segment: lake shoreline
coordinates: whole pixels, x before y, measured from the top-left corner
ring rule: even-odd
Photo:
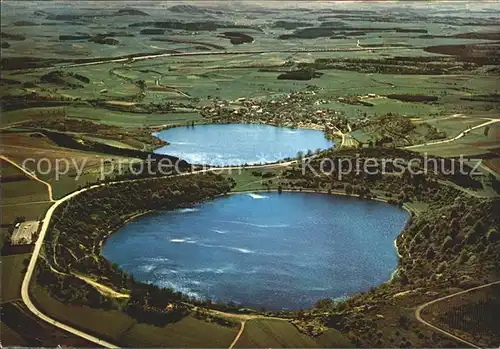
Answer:
[[[322,131],[326,136],[325,127],[319,124],[309,123],[311,124],[301,124],[296,126],[288,125],[284,125],[277,123],[269,122],[265,122],[249,120],[245,122],[244,121],[236,122],[229,121],[207,120],[197,121],[192,124],[185,123],[156,125],[149,126],[149,129],[155,130],[151,134],[157,133],[171,129],[185,127],[190,127],[212,125],[256,125],[271,126],[281,128],[285,128],[293,130],[309,130]]]
[[[168,145],[156,148],[153,152],[157,154],[170,155],[175,154],[189,163],[196,166],[212,166],[222,168],[226,167],[252,165],[264,165],[279,163],[285,159],[295,159],[298,153],[309,154],[319,150],[324,151],[335,147],[335,143],[323,130],[311,128],[295,128],[279,125],[273,125],[254,122],[256,123],[208,123],[199,125],[169,128],[151,133],[151,135],[169,144]]]
[[[105,241],[112,235],[120,230],[124,226],[134,220],[147,215],[165,212],[169,212],[184,208],[191,208],[217,198],[227,197],[238,194],[243,194],[271,192],[275,193],[279,191],[275,189],[268,190],[264,189],[262,190],[233,191],[223,194],[221,194],[200,202],[185,206],[176,208],[172,210],[167,210],[155,209],[137,213],[125,220],[122,224],[107,235],[101,242],[99,252],[101,256],[108,260],[103,254],[102,251]],[[391,273],[390,278],[386,281],[376,285],[379,286],[382,284],[392,282],[397,275],[399,270],[400,261],[402,257],[399,252],[399,248],[397,244],[397,240],[406,227],[411,222],[412,212],[410,208],[403,206],[402,208],[408,213],[408,217],[406,221],[405,227],[401,230],[393,241],[394,246],[398,258],[398,262],[395,270]],[[350,195],[343,192],[333,192],[329,193],[325,191],[317,191],[309,189],[310,190],[282,190],[282,192],[289,193],[319,194],[328,195],[336,195],[340,197],[346,197],[359,198],[359,196],[354,194]],[[361,198],[364,199],[373,200],[389,204],[388,201],[382,198]],[[349,298],[353,295],[346,297]]]

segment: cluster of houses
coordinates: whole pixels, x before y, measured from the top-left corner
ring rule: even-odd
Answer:
[[[209,119],[213,122],[242,123],[254,123],[274,125],[283,127],[315,129],[324,131],[328,134],[329,130],[345,129],[347,132],[347,122],[340,112],[330,108],[320,108],[317,106],[328,102],[318,98],[314,91],[300,91],[287,94],[280,98],[268,100],[240,98],[233,101],[216,100],[211,104],[203,107],[200,112],[203,117]]]

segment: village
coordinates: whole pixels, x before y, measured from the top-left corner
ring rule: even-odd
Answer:
[[[213,104],[203,107],[200,111],[201,116],[213,122],[224,123],[247,123],[264,124],[284,127],[320,130],[324,131],[326,136],[330,137],[349,131],[347,120],[340,112],[333,109],[327,108],[322,109],[317,107],[317,105],[329,103],[317,97],[315,91],[310,90],[287,93],[283,98],[267,100],[255,99],[239,98],[233,101],[214,100]]]

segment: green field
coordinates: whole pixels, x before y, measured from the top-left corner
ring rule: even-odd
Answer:
[[[95,309],[83,306],[64,304],[50,297],[45,289],[35,285],[32,290],[34,300],[41,310],[63,322],[92,333],[98,333],[113,343],[139,347],[212,347],[217,348],[229,346],[237,332],[237,327],[226,327],[196,319],[190,316],[184,318],[178,322],[169,324],[164,327],[159,327],[138,323],[126,314],[120,311]]]
[[[98,179],[100,175],[97,173],[90,172],[79,177],[75,177],[63,176],[57,180],[55,178],[47,179],[48,182],[52,185],[53,191],[54,199],[60,198],[70,193],[79,189],[79,187],[87,186],[88,183],[95,183]]]
[[[1,269],[1,303],[7,302],[21,298],[21,286],[25,269],[26,269],[25,262],[29,261],[31,254],[27,253],[28,254],[19,254],[6,256],[2,256]]]
[[[317,338],[312,338],[299,332],[293,325],[286,321],[267,319],[255,319],[247,322],[243,334],[235,347],[242,348],[313,348],[322,346],[329,347],[341,347],[343,348],[352,347],[350,341],[339,332],[333,329],[329,330]]]
[[[485,129],[484,127],[473,130],[463,137],[452,142],[425,146],[412,149],[422,153],[426,153],[433,155],[448,157],[457,157],[461,155],[466,156],[477,156],[489,153],[497,154],[499,144],[497,136],[499,127],[494,124],[490,126],[490,131],[488,135],[484,135]],[[482,124],[486,120],[475,120],[472,122],[466,124],[474,126],[476,124]],[[455,128],[460,126],[454,125]]]
[[[142,347],[167,347],[198,348],[202,347],[207,348],[222,348],[229,347],[237,332],[237,327],[226,327],[206,322],[189,316],[176,323],[170,324],[163,328],[153,326],[144,324],[136,324],[123,335],[120,339],[120,343],[126,343],[127,346]]]
[[[35,202],[48,200],[48,194],[46,185],[37,181],[33,180],[16,167],[1,159],[1,168],[2,178],[3,178],[1,191],[2,201],[2,205]]]
[[[41,218],[50,205],[48,194],[47,186],[39,182],[32,179],[25,174],[21,170],[2,159],[1,164],[1,171],[3,180],[1,184],[1,191],[2,202],[1,209],[1,219],[3,224],[8,224],[13,222],[17,217],[24,216],[26,220],[37,220]],[[2,233],[2,247],[3,245],[3,235]]]
[[[68,117],[88,120],[105,124],[114,125],[124,127],[135,127],[164,125],[175,124],[181,124],[192,121],[199,121],[201,118],[198,113],[171,113],[159,114],[135,113],[131,113],[86,107],[67,107]]]
[[[64,304],[49,296],[46,290],[36,285],[31,287],[31,293],[33,300],[40,310],[48,314],[65,323],[76,326],[78,328],[86,330],[92,333],[99,333],[104,337],[112,341],[117,341],[120,337],[136,321],[120,311],[109,311],[82,306],[78,306],[69,304]]]
[[[15,217],[24,216],[28,220],[38,220],[43,218],[47,209],[51,206],[51,202],[42,202],[40,203],[37,202],[33,203],[28,203],[7,205],[1,206],[2,213],[1,214],[3,224],[8,224],[13,222],[17,218]]]
[[[43,184],[39,182],[32,180],[26,180],[15,182],[2,183],[2,196],[3,198],[2,203],[3,205],[44,201],[48,201],[47,187]]]
[[[233,189],[233,191],[241,191],[262,190],[268,187],[264,184],[269,184],[269,187],[276,189],[279,184],[279,179],[282,171],[279,166],[274,168],[270,167],[265,169],[260,170],[252,169],[245,169],[230,171],[222,171],[221,173],[228,176],[232,178],[236,181],[236,185]],[[254,174],[259,174],[258,177]],[[260,176],[261,173],[264,177]]]
[[[0,335],[2,339],[2,344],[8,346],[28,346],[28,342],[24,341],[20,334],[19,334],[2,322],[0,322]]]
[[[30,120],[35,120],[53,118],[59,118],[64,115],[64,108],[60,107],[38,107],[34,108],[29,108],[17,110],[7,111],[2,111],[2,117],[0,121],[0,125],[10,125]]]
[[[343,150],[376,154],[405,153],[398,147],[439,157],[479,157],[487,159],[490,169],[481,168],[488,176],[466,179],[463,187],[449,177],[430,177],[421,183],[418,176],[374,178],[361,175],[342,183],[333,178],[284,172],[297,164],[219,171],[233,182],[232,192],[283,190],[347,194],[349,185],[361,197],[370,196],[409,208],[419,226],[408,225],[400,236],[411,259],[399,258],[398,278],[366,293],[354,295],[348,302],[287,314],[292,322],[253,315],[219,314],[227,319],[248,319],[236,348],[303,347],[353,347],[351,339],[361,346],[446,347],[447,343],[418,323],[412,314],[417,303],[444,292],[440,287],[463,287],[468,282],[478,282],[488,270],[495,233],[473,240],[483,226],[499,228],[495,214],[475,220],[494,205],[489,200],[498,196],[498,185],[490,174],[500,175],[500,122],[468,132],[465,137],[449,142],[431,143],[452,138],[489,120],[500,120],[498,3],[431,4],[360,2],[259,3],[225,4],[184,1],[181,6],[146,1],[129,8],[117,2],[59,5],[48,2],[2,2],[2,7],[1,118],[2,154],[20,166],[26,158],[86,160],[81,178],[75,179],[75,165],[59,179],[53,170],[36,176],[50,184],[55,200],[100,180],[101,166],[108,168],[124,159],[126,164],[164,144],[150,135],[172,126],[224,122],[259,123],[323,130],[326,138],[333,139],[337,148],[318,155],[341,156]],[[240,328],[220,325],[190,315],[162,327],[139,322],[124,311],[129,299],[111,299],[113,310],[94,308],[91,296],[78,299],[82,305],[57,301],[54,290],[68,294],[63,278],[46,289],[32,280],[32,299],[41,311],[66,324],[120,346],[133,347],[229,348]],[[1,296],[5,312],[13,318],[0,324],[1,345],[36,347],[53,346],[82,347],[34,316],[20,301],[20,288],[28,254],[2,256]],[[47,186],[31,178],[11,164],[1,160],[1,248],[16,219],[42,220],[51,204]],[[91,214],[83,216],[90,235],[100,237],[128,217],[128,211],[101,227]],[[47,240],[39,259],[50,251],[63,258],[85,245],[49,247]],[[344,320],[333,327],[317,336],[303,334],[296,328],[322,328],[333,323],[331,314]],[[80,258],[89,276],[97,275],[90,266],[100,247],[94,242],[91,255]],[[466,243],[455,243],[456,227],[467,228]],[[455,255],[475,255],[455,269]],[[166,314],[152,306],[146,294],[142,310]],[[243,42],[229,38],[239,34],[250,39]],[[175,298],[182,309],[191,300]],[[58,242],[64,244],[75,242],[73,235]],[[124,292],[130,285],[124,277],[120,288]],[[101,282],[118,286],[110,276]],[[65,227],[81,228],[74,219]],[[69,236],[54,229],[48,235]],[[446,247],[452,239],[453,253]],[[72,260],[61,267],[71,269]],[[105,180],[117,178],[113,172]],[[135,201],[118,200],[124,205]],[[104,262],[97,269],[107,270]],[[152,201],[146,211],[156,207]]]

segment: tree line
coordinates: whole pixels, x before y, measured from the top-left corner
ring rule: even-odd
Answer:
[[[178,320],[188,312],[185,303],[193,300],[189,297],[169,289],[163,289],[153,285],[146,285],[136,281],[132,276],[120,270],[118,266],[110,263],[100,253],[101,244],[107,237],[135,215],[155,210],[168,210],[195,205],[200,202],[227,193],[231,187],[231,183],[222,176],[210,172],[196,175],[154,179],[113,184],[86,191],[61,205],[57,208],[51,220],[44,246],[46,261],[38,266],[38,282],[46,287],[51,295],[62,302],[84,304],[95,307],[109,308],[120,307],[116,302],[102,296],[91,286],[70,274],[75,273],[89,276],[119,292],[129,292],[131,296],[124,308],[127,313],[138,320],[159,325]]]

